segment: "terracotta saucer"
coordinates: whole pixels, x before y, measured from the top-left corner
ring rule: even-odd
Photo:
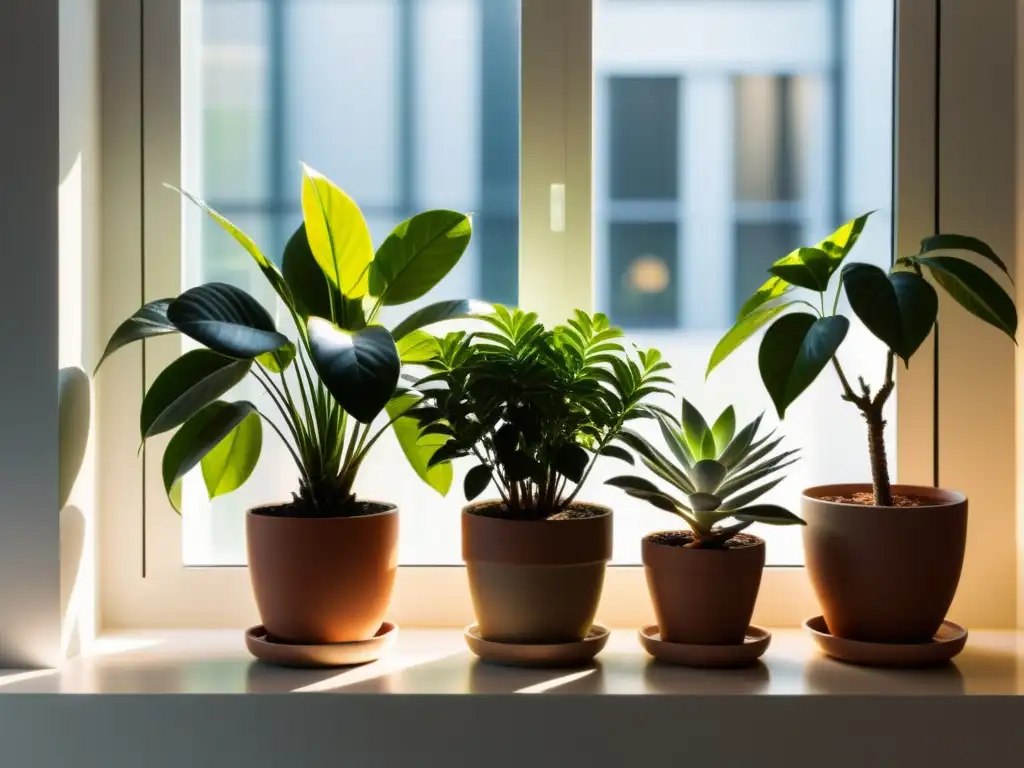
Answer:
[[[693,667],[706,668],[733,668],[752,664],[764,654],[771,641],[771,633],[767,630],[753,625],[749,626],[743,642],[733,645],[708,645],[673,643],[662,640],[657,624],[644,626],[638,633],[640,643],[647,652],[659,661]]]
[[[348,666],[375,661],[395,644],[398,634],[398,626],[390,622],[384,622],[373,637],[366,640],[331,644],[288,644],[271,639],[262,625],[249,628],[245,634],[246,645],[251,654],[262,661],[275,665],[306,668],[316,668]]]
[[[815,641],[822,652],[831,657],[854,664],[875,667],[917,667],[937,665],[949,661],[963,650],[968,634],[966,629],[950,621],[943,621],[932,642],[915,644],[876,643],[838,638],[829,633],[825,620],[822,616],[815,616],[806,620],[803,625]]]
[[[579,641],[564,643],[549,644],[505,643],[486,640],[479,635],[478,625],[472,624],[464,629],[464,638],[471,651],[485,661],[512,666],[529,667],[566,667],[583,665],[595,657],[605,646],[609,637],[609,630],[602,625],[594,624],[585,638]]]

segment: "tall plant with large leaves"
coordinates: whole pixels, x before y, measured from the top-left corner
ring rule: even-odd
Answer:
[[[466,475],[464,489],[467,500],[476,498],[493,482],[502,500],[501,516],[538,521],[564,513],[585,483],[600,453],[632,462],[630,454],[618,443],[631,420],[668,414],[648,400],[655,394],[670,394],[663,386],[671,382],[663,373],[669,367],[655,349],[628,355],[621,343],[622,332],[601,313],[591,316],[579,311],[565,324],[549,329],[539,322],[536,314],[499,307],[484,319],[491,328],[473,334],[457,333],[435,340],[421,362],[432,371],[415,384],[424,401],[410,412],[429,434],[448,440],[427,462],[438,467],[457,457],[472,456],[478,461]]]
[[[420,299],[456,265],[471,239],[471,222],[464,214],[446,210],[425,211],[399,224],[375,252],[365,219],[355,201],[325,177],[303,165],[302,200],[303,221],[285,246],[280,268],[231,222],[185,191],[180,193],[204,210],[249,253],[282,302],[296,328],[293,339],[280,332],[266,309],[245,290],[223,283],[209,283],[189,289],[176,298],[148,302],[114,332],[99,363],[128,343],[178,331],[203,345],[175,360],[157,376],[145,395],[139,419],[142,440],[176,429],[166,448],[162,464],[164,486],[175,509],[180,510],[180,479],[199,464],[211,499],[239,488],[252,474],[262,447],[262,424],[267,422],[286,444],[299,472],[298,490],[288,511],[298,516],[354,515],[362,511],[352,489],[363,460],[386,429],[393,426],[403,451],[418,475],[439,492],[446,493],[451,483],[451,466],[428,464],[441,443],[436,436],[421,435],[415,420],[405,414],[419,402],[420,396],[398,386],[403,363],[418,361],[428,336],[422,328],[439,321],[490,312],[489,304],[471,300],[442,301],[420,308],[390,331],[377,322],[382,308]],[[255,378],[277,411],[272,417],[248,401],[228,402],[220,398],[247,376]]]
[[[955,234],[940,234],[922,239],[918,254],[898,258],[888,271],[870,264],[845,261],[869,220],[870,212],[848,222],[815,246],[799,248],[772,264],[769,278],[741,308],[734,326],[720,339],[709,360],[707,375],[758,330],[767,325],[758,354],[760,376],[780,416],[830,363],[842,385],[842,398],[856,406],[866,421],[875,504],[890,507],[893,502],[885,445],[883,409],[894,388],[895,360],[899,358],[907,365],[937,322],[938,294],[932,282],[973,315],[1015,340],[1018,319],[1014,303],[1001,284],[984,269],[958,254],[971,253],[1010,279],[1006,266],[989,245],[974,237]],[[887,347],[883,382],[874,392],[861,375],[855,390],[837,356],[848,331],[850,321],[838,312],[840,294],[844,292],[855,315]],[[829,301],[830,284],[838,273],[838,285]],[[811,292],[809,299],[796,288]]]

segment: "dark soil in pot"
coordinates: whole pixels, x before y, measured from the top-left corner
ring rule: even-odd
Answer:
[[[764,540],[750,534],[738,534],[726,547],[714,549],[695,547],[693,534],[688,531],[671,531],[651,534],[642,541],[642,558],[661,638],[670,643],[709,645],[730,645],[742,643],[753,614],[765,560]]]
[[[567,512],[550,519],[509,519],[501,502],[483,502],[465,507],[462,516],[463,552],[480,635],[489,641],[516,643],[562,643],[582,641],[593,624],[601,594],[606,566],[612,547],[612,514],[610,509],[591,504],[573,504]]]

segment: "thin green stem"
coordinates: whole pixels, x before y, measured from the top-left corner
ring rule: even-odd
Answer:
[[[821,317],[823,316],[819,309],[809,302],[805,300],[801,299],[797,299],[789,303],[794,304],[802,304],[810,308],[817,316]]]
[[[825,316],[825,310],[824,291],[820,292],[819,291],[820,309],[821,316]]]
[[[252,371],[256,380],[261,384],[282,416],[292,435],[297,448],[301,451],[305,452],[303,441],[291,420],[292,415],[275,393],[275,388],[268,377],[265,379],[260,376],[255,367]]]
[[[832,314],[834,315],[837,313],[840,296],[842,291],[843,281],[842,273],[841,272],[835,296],[833,303]]]
[[[285,436],[274,422],[265,414],[260,411],[257,411],[263,419],[278,435],[291,456],[307,486],[311,485],[309,476],[305,466],[289,443]]]

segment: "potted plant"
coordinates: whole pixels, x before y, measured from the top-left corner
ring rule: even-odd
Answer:
[[[765,560],[765,540],[743,531],[756,522],[778,525],[803,524],[802,520],[779,505],[754,503],[783,479],[777,474],[796,460],[797,449],[780,451],[781,437],[758,436],[762,416],[736,431],[735,411],[731,405],[710,426],[696,407],[683,399],[680,424],[663,417],[658,420],[668,455],[638,433],[626,429],[620,438],[639,455],[643,464],[667,485],[660,486],[643,477],[628,475],[614,477],[605,482],[682,519],[689,529],[652,533],[642,540],[642,557],[661,642],[690,645],[742,646],[752,618]]]
[[[186,193],[246,249],[270,283],[296,326],[294,341],[278,331],[270,314],[247,292],[228,284],[210,283],[191,288],[177,297],[147,303],[113,333],[102,359],[132,341],[179,331],[203,346],[177,358],[154,379],[142,402],[140,424],[143,441],[177,428],[162,456],[163,484],[173,507],[181,512],[181,477],[199,465],[211,499],[237,489],[251,476],[260,454],[264,421],[287,445],[299,478],[294,498],[249,510],[246,521],[250,576],[267,639],[293,645],[358,643],[374,637],[382,627],[396,573],[398,510],[392,503],[360,499],[354,490],[360,467],[384,431],[392,426],[412,467],[434,488],[445,493],[451,481],[450,467],[426,467],[438,441],[421,440],[413,420],[404,415],[420,398],[398,386],[402,362],[415,359],[428,323],[490,310],[490,305],[466,300],[438,302],[417,310],[391,332],[375,322],[381,309],[421,298],[457,263],[471,239],[471,221],[462,213],[440,210],[423,212],[399,224],[374,253],[365,219],[355,202],[323,176],[304,166],[301,224],[286,245],[280,268],[262,254],[254,242],[222,216]],[[259,383],[276,413],[261,411],[253,402],[220,399],[248,375]]]
[[[466,474],[464,488],[467,502],[478,498],[493,482],[499,498],[470,504],[462,514],[463,549],[480,639],[495,644],[555,646],[582,642],[592,627],[612,546],[612,514],[609,508],[577,500],[599,454],[629,456],[622,447],[612,444],[630,420],[655,416],[659,407],[644,402],[670,381],[662,373],[668,367],[656,350],[627,355],[620,341],[621,333],[603,314],[589,315],[579,311],[565,324],[549,330],[539,322],[536,314],[499,307],[484,319],[491,328],[474,334],[455,333],[438,340],[436,353],[425,365],[433,371],[416,384],[426,404],[415,411],[427,434],[438,433],[451,438],[429,460],[432,465],[471,455],[477,462]]]
[[[972,236],[940,234],[923,239],[918,254],[898,258],[889,271],[866,263],[843,263],[860,236],[870,213],[852,220],[814,247],[800,248],[773,263],[768,281],[741,307],[736,323],[717,344],[707,368],[708,373],[757,330],[770,323],[759,346],[759,373],[781,419],[792,402],[831,364],[840,382],[843,400],[858,408],[867,426],[871,482],[807,488],[802,498],[806,568],[822,608],[826,628],[834,637],[876,643],[930,643],[942,624],[955,593],[961,570],[966,540],[967,500],[962,494],[945,489],[891,484],[884,441],[884,407],[892,392],[897,358],[907,365],[936,323],[938,297],[927,276],[967,311],[1014,339],[1018,317],[1012,300],[996,280],[980,267],[948,252],[971,252],[1007,275],[1006,266],[988,245]],[[855,315],[886,345],[883,383],[874,391],[861,376],[854,386],[837,356],[850,324],[837,310],[840,292],[844,292]],[[834,274],[840,275],[833,299],[825,301]],[[794,296],[795,287],[811,291],[811,302]]]

